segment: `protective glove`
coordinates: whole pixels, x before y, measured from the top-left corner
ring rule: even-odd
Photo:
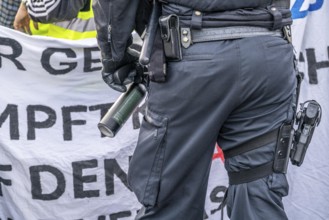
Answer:
[[[118,61],[113,61],[112,59],[104,58],[102,60],[102,66],[103,64],[102,73],[102,77],[105,83],[115,90],[121,92],[127,92],[127,85],[131,83],[140,81],[140,68],[138,62],[140,51],[140,46],[134,44],[127,48],[126,52],[122,60]]]

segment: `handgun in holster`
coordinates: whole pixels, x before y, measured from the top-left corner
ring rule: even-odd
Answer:
[[[320,122],[322,112],[321,107],[315,100],[311,100],[305,102],[301,104],[301,110],[297,113],[295,121],[291,122],[285,123],[280,127],[277,142],[273,167],[273,171],[277,173],[286,173],[288,168],[289,158],[293,165],[301,166],[305,157],[306,152],[310,143],[316,126],[318,126]],[[294,129],[294,122],[297,126],[297,130]]]
[[[300,110],[297,114],[296,119],[296,124],[298,125],[297,129],[295,133],[293,144],[290,155],[290,158],[293,165],[301,166],[304,160],[306,152],[311,140],[316,126],[318,126],[320,122],[322,113],[321,106],[315,100],[311,100],[303,103]]]

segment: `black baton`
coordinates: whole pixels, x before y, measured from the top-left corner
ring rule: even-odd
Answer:
[[[148,65],[150,61],[150,58],[154,41],[155,38],[158,25],[158,20],[160,16],[161,8],[161,4],[157,1],[159,0],[153,0],[153,6],[148,25],[146,29],[145,35],[143,41],[143,45],[141,50],[141,54],[139,59],[139,63],[144,66]]]

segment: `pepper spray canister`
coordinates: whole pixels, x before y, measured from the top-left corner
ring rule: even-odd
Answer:
[[[104,116],[98,124],[98,127],[102,134],[108,137],[114,137],[125,123],[132,114],[136,108],[141,102],[144,98],[147,90],[144,84],[138,84],[134,83],[130,85],[127,91],[121,95]]]

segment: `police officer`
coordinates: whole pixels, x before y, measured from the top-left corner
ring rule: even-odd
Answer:
[[[225,156],[225,165],[229,178],[229,187],[227,193],[227,213],[231,220],[280,220],[287,219],[282,202],[282,197],[288,195],[288,185],[284,170],[274,169],[275,156],[282,125],[290,123],[294,115],[296,82],[293,48],[290,41],[289,25],[292,23],[288,0],[251,0],[247,1],[235,0],[168,0],[161,1],[162,7],[160,27],[163,45],[175,46],[179,41],[179,48],[172,54],[165,52],[166,60],[166,74],[159,80],[155,77],[151,78],[147,100],[147,109],[141,128],[137,146],[131,160],[128,175],[128,182],[143,207],[135,219],[148,220],[203,220],[206,191],[211,161],[216,141],[221,146]],[[131,45],[131,33],[135,27],[142,27],[134,22],[144,13],[141,9],[150,1],[127,1],[98,0],[93,3],[98,34],[97,38],[101,51],[103,63],[102,77],[110,87],[122,92],[126,90],[124,79],[114,74],[118,68],[137,61],[127,48]]]

